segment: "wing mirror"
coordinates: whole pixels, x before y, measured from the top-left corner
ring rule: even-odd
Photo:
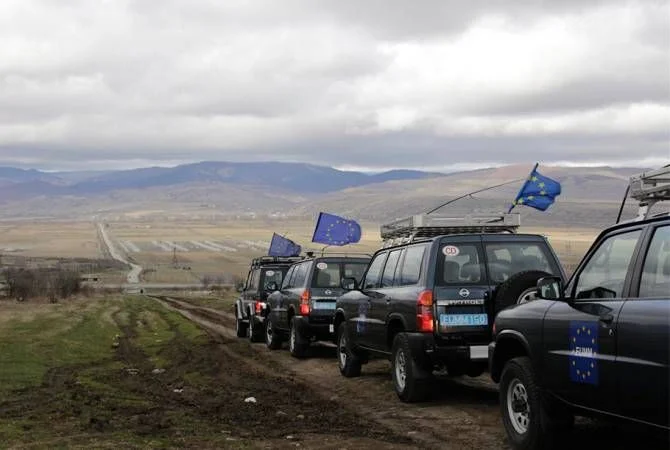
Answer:
[[[342,279],[340,284],[342,288],[349,291],[358,289],[358,284],[356,279],[351,277],[346,277]]]
[[[238,286],[236,289],[238,293],[242,293],[244,290],[244,286]]]
[[[551,300],[561,300],[563,297],[563,288],[564,290],[562,279],[559,277],[545,277],[538,280],[537,285],[537,292],[538,298],[542,299]]]
[[[275,282],[271,282],[266,285],[265,290],[269,292],[273,292],[279,290],[279,287],[277,283]]]

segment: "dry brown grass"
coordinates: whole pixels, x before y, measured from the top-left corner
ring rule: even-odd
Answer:
[[[139,253],[130,253],[131,257],[148,270],[143,279],[149,282],[193,283],[206,274],[215,278],[221,274],[245,275],[250,259],[263,254],[262,249],[240,248],[235,252],[219,252],[200,250],[177,252],[178,268],[172,265],[173,252],[151,250],[153,241],[209,241],[230,242],[259,241],[269,243],[273,232],[281,233],[301,244],[306,249],[322,250],[323,245],[310,243],[314,225],[313,221],[297,220],[246,219],[225,221],[183,220],[165,220],[161,221],[128,221],[111,223],[109,229],[110,236],[115,240],[130,241],[145,250]],[[93,222],[39,222],[35,223],[0,223],[0,248],[23,248],[22,252],[12,253],[18,255],[52,257],[100,257],[95,226]],[[522,228],[522,232],[545,234],[570,272],[587,249],[599,231],[587,228]],[[338,251],[371,253],[380,247],[379,225],[364,222],[361,243],[341,248],[331,247],[326,251]],[[125,281],[125,273],[104,273],[103,280],[109,283],[120,283]],[[188,266],[192,270],[183,270]]]

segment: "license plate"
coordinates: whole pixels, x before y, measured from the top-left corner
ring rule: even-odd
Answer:
[[[313,309],[324,310],[334,310],[336,307],[336,302],[328,302],[318,301],[313,303]]]
[[[462,326],[483,326],[488,325],[488,314],[440,314],[440,325],[445,327]]]

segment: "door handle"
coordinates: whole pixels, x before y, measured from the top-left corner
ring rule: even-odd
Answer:
[[[609,325],[613,322],[614,318],[615,317],[611,314],[605,314],[607,315],[600,316],[599,320],[605,324]]]

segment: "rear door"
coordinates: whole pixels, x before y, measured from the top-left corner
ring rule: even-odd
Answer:
[[[373,303],[373,298],[380,295],[379,291],[382,273],[384,268],[388,252],[380,252],[373,259],[368,268],[361,284],[360,289],[351,300],[352,304],[348,307],[353,309],[350,313],[350,321],[352,324],[352,334],[357,344],[368,348],[374,348],[375,341],[373,335],[375,327],[380,325],[375,325],[371,316],[371,310]]]
[[[368,317],[369,321],[369,344],[374,348],[382,351],[386,351],[386,327],[392,299],[394,298],[394,285],[396,281],[396,274],[400,259],[403,249],[390,250],[387,256],[378,287],[374,292],[370,292],[369,299]]]
[[[459,339],[468,344],[487,344],[490,340],[490,310],[487,299],[491,298],[491,288],[487,281],[486,267],[481,237],[477,235],[447,236],[440,241],[437,253],[434,294],[437,311],[437,333],[441,336],[449,335],[450,340]],[[485,357],[483,355],[472,355],[474,357]]]
[[[643,227],[616,231],[600,238],[577,270],[567,289],[570,300],[555,302],[546,313],[544,324],[544,356],[543,383],[553,392],[569,402],[582,407],[607,412],[617,411],[617,379],[615,363],[617,351],[617,321],[623,305],[630,296],[629,290],[632,268],[639,250]]]
[[[311,276],[308,280],[311,297],[311,304],[310,323],[331,323],[335,309],[337,296],[343,295],[344,291],[341,287],[342,269],[342,262],[335,259],[324,258],[316,260],[311,272]]]
[[[616,371],[618,383],[617,398],[618,413],[625,416],[667,427],[670,419],[668,412],[670,401],[669,389],[670,379],[669,367],[670,349],[670,225],[650,227],[648,238],[649,245],[645,245],[646,251],[642,252],[643,257],[634,278],[630,299],[622,307],[617,326],[617,348]]]
[[[287,329],[288,327],[287,315],[288,307],[287,299],[290,294],[291,284],[294,278],[297,265],[293,265],[289,269],[278,292],[273,293],[270,297],[270,302],[274,317],[277,321],[275,324],[276,327],[282,329]]]

